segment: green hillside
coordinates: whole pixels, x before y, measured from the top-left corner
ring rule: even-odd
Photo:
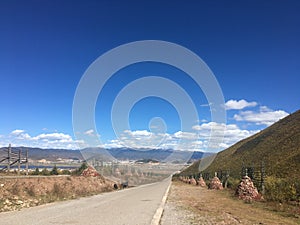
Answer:
[[[235,144],[227,149],[219,152],[213,162],[204,172],[208,172],[212,174],[217,171],[223,170],[229,170],[232,177],[239,178],[241,173],[241,169],[244,163],[245,166],[250,166],[259,167],[262,161],[265,163],[266,176],[273,176],[279,178],[290,178],[300,180],[300,110],[282,119],[276,123],[260,132]],[[199,166],[199,161],[198,161],[184,171],[183,174],[196,174],[200,172],[198,168]]]

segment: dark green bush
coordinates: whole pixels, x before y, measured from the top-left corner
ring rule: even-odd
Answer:
[[[232,178],[234,177],[229,177],[227,181],[227,188],[229,188],[235,190],[236,190],[240,182],[240,179]]]
[[[58,170],[55,164],[53,168],[50,172],[50,175],[58,175],[59,173],[58,174]]]
[[[50,173],[45,167],[41,172],[40,174],[44,176],[46,176],[50,175]]]
[[[69,170],[65,169],[63,170],[62,170],[60,174],[65,175],[70,175],[71,173]]]
[[[36,168],[35,170],[30,173],[30,175],[39,175],[40,174],[39,169],[40,168]]]

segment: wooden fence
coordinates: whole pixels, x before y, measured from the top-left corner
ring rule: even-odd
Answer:
[[[26,175],[28,175],[28,150],[26,150],[24,154],[21,149],[14,149],[10,146],[12,145],[10,143],[9,146],[6,148],[2,148],[0,152],[0,171],[7,171],[7,172],[11,171],[12,167],[17,166],[17,170],[19,176],[20,173],[21,167],[21,164],[25,164],[25,167]]]

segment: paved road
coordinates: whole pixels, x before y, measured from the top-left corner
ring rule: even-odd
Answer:
[[[100,195],[62,202],[59,202],[21,210],[22,211],[0,213],[0,225],[64,225],[69,224],[92,225],[142,225],[144,224],[149,225],[157,209],[160,205],[163,197],[170,183],[170,178],[169,178],[161,182],[137,187],[115,192],[105,193]]]

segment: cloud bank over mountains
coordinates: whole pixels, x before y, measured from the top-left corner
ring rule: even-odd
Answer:
[[[124,130],[119,137],[111,140],[102,141],[102,145],[96,147],[112,148],[128,147],[133,148],[155,148],[182,150],[211,151],[208,148],[210,142],[221,137],[223,141],[218,145],[218,150],[225,149],[233,144],[258,132],[262,129],[270,125],[290,114],[282,110],[272,110],[265,106],[261,106],[255,101],[250,102],[246,100],[243,99],[239,100],[229,100],[224,104],[227,111],[229,124],[219,124],[212,121],[209,122],[203,119],[199,124],[195,120],[195,124],[189,131],[177,131],[173,133],[165,133],[153,132],[146,130]],[[6,146],[10,143],[14,146],[22,146],[46,148],[79,149],[79,146],[90,147],[95,147],[86,145],[83,140],[76,140],[69,134],[58,132],[44,132],[33,137],[27,130],[17,129],[7,134],[0,134],[0,146]],[[98,134],[95,130],[90,129],[83,134],[92,137],[100,138],[102,134]],[[210,136],[213,128],[215,137]]]

